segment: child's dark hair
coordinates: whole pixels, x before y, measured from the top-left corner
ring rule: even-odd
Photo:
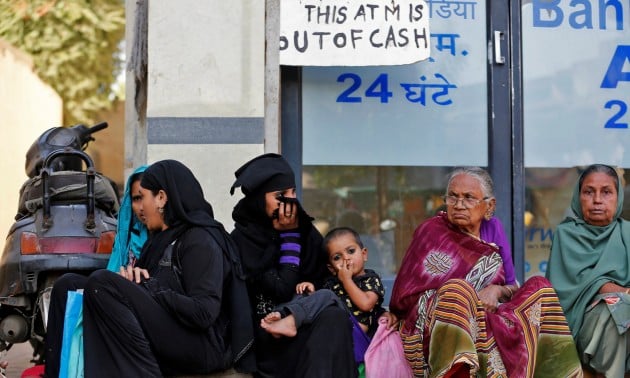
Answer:
[[[351,235],[355,240],[358,246],[362,249],[364,248],[363,242],[362,242],[358,233],[353,229],[349,227],[336,227],[329,231],[325,236],[322,243],[324,254],[328,256],[327,248],[330,241],[344,235]]]

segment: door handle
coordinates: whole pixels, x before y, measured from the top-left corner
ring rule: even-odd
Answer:
[[[503,39],[504,33],[501,31],[494,30],[494,42],[493,40],[494,47],[494,60],[495,64],[505,64],[505,58],[502,52],[501,45],[501,40]]]

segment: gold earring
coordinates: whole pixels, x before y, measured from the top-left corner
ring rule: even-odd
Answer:
[[[165,213],[164,212],[164,208],[162,207],[158,207],[158,212],[161,214]]]
[[[492,213],[488,212],[484,215],[484,217],[488,222],[492,217]]]

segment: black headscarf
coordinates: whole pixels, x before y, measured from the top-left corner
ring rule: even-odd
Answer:
[[[265,193],[295,187],[295,176],[293,171],[288,163],[281,155],[273,153],[269,153],[258,156],[246,163],[235,172],[236,179],[229,192],[234,195],[235,188],[240,187],[242,191],[246,196],[254,193]]]
[[[219,223],[213,218],[213,211],[211,205],[205,200],[201,186],[189,168],[180,162],[173,160],[162,160],[151,165],[144,173],[141,183],[142,187],[155,193],[161,189],[167,194],[167,201],[164,207],[164,222],[169,226],[165,231],[153,233],[145,245],[138,262],[139,266],[148,270],[151,275],[157,267],[163,252],[170,243],[178,238],[187,229],[193,226],[212,228],[221,227]]]
[[[163,189],[168,198],[164,211],[165,223],[170,227],[175,226],[182,222],[200,226],[213,226],[216,222],[214,218],[212,206],[205,199],[202,188],[198,181],[188,167],[176,160],[162,160],[151,165],[145,172],[140,185],[144,188],[156,192]]]
[[[233,195],[236,188],[240,187],[245,196],[236,206],[233,212],[234,220],[244,225],[253,223],[263,225],[268,229],[273,229],[272,220],[266,213],[266,204],[265,195],[269,192],[295,188],[295,176],[293,171],[287,161],[281,155],[273,153],[268,153],[259,156],[247,162],[235,172],[236,179],[229,192]],[[299,205],[299,213],[300,219],[305,219],[312,220]]]

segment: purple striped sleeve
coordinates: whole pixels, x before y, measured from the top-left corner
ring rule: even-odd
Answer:
[[[285,256],[281,256],[279,261],[281,265],[282,264],[288,264],[295,265],[299,266],[300,262],[300,258],[296,256],[292,256],[289,255]]]

